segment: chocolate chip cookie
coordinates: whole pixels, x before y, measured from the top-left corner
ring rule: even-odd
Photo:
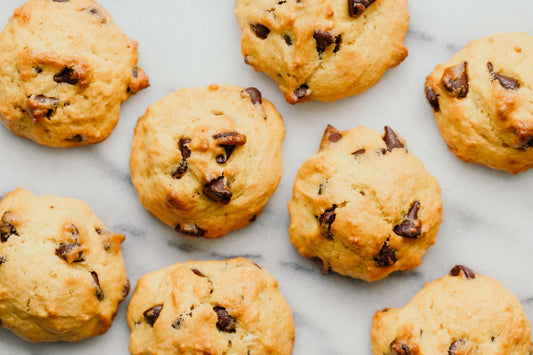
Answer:
[[[428,173],[418,158],[406,149],[405,142],[390,128],[385,126],[385,134],[380,134],[364,127],[341,132],[329,125],[322,139],[319,151],[307,160],[298,171],[294,184],[292,199],[289,203],[290,221],[289,233],[291,241],[302,255],[316,260],[324,272],[334,271],[341,274],[369,281],[379,280],[396,270],[409,270],[419,265],[426,250],[434,243],[442,217],[442,204],[439,185],[435,178]]]
[[[277,187],[282,174],[281,145],[285,132],[282,119],[274,107],[257,89],[252,87],[245,89],[231,85],[212,85],[205,87],[180,89],[149,107],[144,116],[140,118],[136,126],[130,158],[131,176],[141,202],[149,212],[180,233],[195,237],[218,238],[235,229],[244,227],[256,219]]]
[[[532,349],[531,344],[531,325],[518,299],[498,281],[475,273],[467,267],[460,265],[453,267],[449,275],[427,284],[405,307],[397,309],[387,308],[375,314],[371,332],[372,351],[374,355],[395,354],[403,355],[434,354],[465,355],[469,354],[518,355],[528,355]]]
[[[425,85],[425,95],[432,108],[441,133],[449,148],[459,159],[469,163],[475,163],[516,174],[533,167],[533,105],[532,96],[533,74],[529,64],[533,59],[533,38],[525,33],[503,33],[489,36],[473,41],[447,62],[436,67],[433,73],[428,76]]]
[[[121,301],[128,295],[130,287],[120,248],[125,236],[110,231],[98,218],[85,203],[75,199],[50,196],[39,197],[26,190],[19,188],[4,197],[0,204],[0,324],[25,340],[33,342],[64,341],[73,342],[104,333],[109,328]]]
[[[178,263],[158,271],[150,273],[139,279],[128,308],[127,319],[131,333],[129,349],[132,354],[259,354],[286,355],[291,354],[294,341],[294,325],[291,311],[279,289],[276,281],[265,269],[247,259],[237,258],[223,261],[193,261]]]
[[[409,17],[406,0],[275,0],[259,1],[237,0],[235,11],[241,32],[241,49],[246,63],[252,66],[255,70],[264,72],[278,83],[287,101],[292,104],[310,100],[333,101],[363,92],[377,83],[387,70],[400,64],[408,54],[403,42],[408,28]]]
[[[137,66],[138,55],[137,44],[118,29],[107,12],[93,0],[30,0],[15,11],[8,24],[0,34],[0,121],[13,133],[41,144],[54,147],[69,147],[97,143],[107,138],[117,123],[121,104],[130,96],[149,85],[147,77],[142,69]]]

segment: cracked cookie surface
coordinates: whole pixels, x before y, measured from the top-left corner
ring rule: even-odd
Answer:
[[[85,203],[75,199],[51,196],[37,196],[26,190],[19,188],[4,197],[0,203],[0,325],[10,330],[20,337],[30,342],[67,341],[77,341],[104,333],[110,326],[119,305],[129,292],[129,283],[120,248],[125,236],[110,231]]]
[[[214,355],[231,354],[256,355],[269,354],[276,355],[291,354],[294,341],[294,326],[291,310],[277,286],[277,282],[264,268],[243,257],[221,261],[192,261],[181,263],[147,274],[139,279],[128,308],[127,319],[131,333],[129,349],[132,354],[210,354]]]
[[[408,54],[403,42],[408,28],[409,17],[406,0],[324,0],[263,0],[259,1],[237,0],[235,11],[241,32],[241,49],[246,63],[252,66],[255,70],[264,72],[278,83],[288,103],[293,104],[310,100],[331,101],[363,92],[378,82],[387,69],[394,67],[401,63]]]
[[[117,123],[121,104],[133,94],[148,86],[148,79],[143,70],[137,66],[138,55],[137,44],[118,29],[105,9],[92,0],[30,0],[15,11],[9,22],[0,35],[0,120],[13,133],[41,144],[56,147],[69,147],[97,143],[107,138]]]
[[[533,349],[531,345],[531,325],[518,299],[497,280],[475,273],[467,267],[458,264],[451,270],[450,274],[427,284],[404,308],[387,308],[375,314],[371,332],[372,351],[374,355],[416,355],[429,354],[474,355],[488,354],[495,355],[529,355]]]
[[[458,52],[447,62],[438,66],[426,79],[425,90],[426,97],[432,108],[441,133],[449,148],[459,159],[469,163],[475,163],[516,174],[533,167],[533,103],[532,98],[533,72],[529,63],[533,58],[533,38],[525,33],[516,32],[491,35],[474,41]]]
[[[282,174],[281,146],[285,131],[282,119],[272,104],[261,96],[259,90],[251,87],[246,89],[231,85],[212,85],[205,87],[180,89],[149,107],[144,116],[139,119],[135,131],[130,157],[131,177],[141,202],[149,212],[180,233],[191,236],[213,238],[221,237],[232,230],[244,227],[256,219],[277,187]]]
[[[434,242],[442,217],[442,204],[438,182],[425,169],[420,160],[407,150],[404,142],[390,127],[385,127],[385,133],[381,135],[365,127],[360,127],[342,132],[328,125],[322,139],[319,151],[305,162],[299,170],[294,183],[292,199],[289,203],[290,221],[289,234],[292,243],[302,255],[316,260],[325,272],[331,271],[368,281],[378,280],[397,270],[409,270],[419,265],[425,252]]]

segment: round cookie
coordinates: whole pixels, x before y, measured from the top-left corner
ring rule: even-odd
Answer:
[[[433,109],[440,131],[450,150],[460,159],[469,163],[475,163],[516,174],[533,167],[533,101],[531,100],[533,80],[533,70],[529,64],[533,59],[533,38],[525,33],[503,33],[489,36],[473,41],[447,62],[436,67],[433,73],[427,77],[425,88],[426,97]]]
[[[363,92],[378,82],[387,69],[394,67],[401,63],[408,54],[403,42],[408,29],[409,16],[406,0],[271,0],[261,1],[237,0],[235,11],[241,32],[241,47],[245,62],[250,65],[257,71],[263,71],[278,83],[288,103],[293,104],[310,100],[333,101]]]
[[[442,217],[442,204],[438,182],[425,169],[421,161],[406,149],[404,141],[389,127],[385,127],[385,134],[381,135],[365,127],[359,127],[342,133],[328,125],[321,142],[319,151],[305,162],[299,170],[294,183],[292,200],[288,204],[290,215],[289,233],[291,242],[303,256],[317,260],[325,273],[331,271],[368,281],[380,280],[396,270],[410,270],[419,265],[426,250],[434,243]]]
[[[371,332],[372,351],[374,355],[394,354],[399,355],[438,354],[463,355],[487,354],[496,355],[531,355],[531,325],[518,299],[499,282],[489,277],[482,276],[459,264],[451,270],[450,275],[429,283],[404,307],[399,309],[387,308],[375,314]]]
[[[33,342],[58,341],[77,341],[106,332],[111,325],[119,304],[127,296],[130,287],[120,249],[124,236],[110,231],[98,218],[85,203],[75,199],[51,196],[38,197],[26,190],[19,188],[4,197],[0,203],[0,324],[25,340]]]
[[[291,311],[277,285],[277,281],[264,269],[250,260],[241,258],[236,258],[223,261],[183,262],[148,274],[139,279],[128,308],[127,319],[131,333],[129,349],[131,354],[270,354],[275,355],[291,354],[294,341],[294,325]]]
[[[137,67],[138,54],[137,44],[118,29],[107,12],[93,0],[30,0],[15,11],[8,24],[0,34],[0,120],[13,133],[41,144],[54,147],[69,147],[97,143],[107,138],[117,123],[121,104],[130,96],[149,85],[148,80],[142,69]]]
[[[142,203],[149,212],[177,231],[190,236],[201,236],[209,238],[218,238],[232,230],[244,227],[257,218],[266,203],[277,187],[282,173],[281,145],[285,132],[282,119],[272,104],[261,96],[260,92],[254,88],[245,89],[231,85],[211,85],[207,87],[182,89],[170,94],[150,107],[137,123],[130,156],[130,164],[132,180]]]

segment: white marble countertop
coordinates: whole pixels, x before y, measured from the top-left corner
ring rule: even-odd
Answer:
[[[471,40],[494,33],[508,31],[533,32],[532,0],[446,0],[409,0],[411,20],[406,40],[409,55],[400,66],[389,71],[377,85],[361,95],[330,103],[313,102],[289,106],[273,81],[244,64],[240,51],[240,39],[233,11],[234,0],[156,0],[152,1],[100,0],[120,27],[139,43],[140,65],[150,77],[151,87],[133,97],[123,105],[119,123],[110,137],[99,145],[65,150],[47,148],[17,137],[0,126],[0,196],[20,186],[39,194],[69,196],[84,200],[109,227],[128,236],[122,247],[127,270],[133,286],[141,275],[179,261],[194,259],[221,259],[239,255],[253,258],[274,276],[293,311],[296,328],[295,355],[327,355],[370,354],[369,332],[374,311],[387,307],[402,307],[424,284],[445,274],[456,264],[466,264],[478,272],[498,279],[520,299],[529,318],[533,320],[533,235],[533,170],[516,176],[461,162],[447,150],[423,93],[424,79],[437,64],[444,62]],[[141,205],[130,181],[128,161],[134,126],[149,105],[178,88],[207,85],[213,83],[230,83],[245,87],[256,86],[283,114],[287,132],[283,147],[284,173],[278,189],[255,224],[216,240],[194,239],[179,235],[148,214]],[[322,275],[312,262],[300,256],[289,242],[287,204],[291,197],[293,180],[300,165],[317,150],[322,133],[328,123],[342,130],[364,125],[379,131],[388,124],[406,139],[409,150],[418,156],[441,184],[444,209],[444,217],[436,243],[427,253],[421,266],[411,272],[398,272],[379,282],[369,283],[334,274]],[[121,306],[110,330],[104,335],[76,343],[28,344],[6,330],[0,330],[0,354],[127,354],[129,334],[125,319],[128,298]],[[25,0],[1,0],[0,5],[0,28]]]

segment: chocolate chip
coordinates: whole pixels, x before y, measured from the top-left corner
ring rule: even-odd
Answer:
[[[533,147],[533,136],[527,136],[529,137],[524,137],[520,140],[524,143],[521,144],[519,149],[525,150],[530,148]]]
[[[179,139],[178,143],[178,147],[180,151],[182,158],[182,162],[181,160],[180,164],[172,174],[171,174],[174,179],[180,179],[185,173],[188,169],[188,165],[187,160],[190,156],[191,155],[191,151],[188,147],[188,145],[191,141],[191,139],[187,137],[183,137]]]
[[[294,96],[299,100],[303,99],[304,97],[308,95],[309,88],[307,84],[303,84],[293,92]]]
[[[455,66],[449,67],[444,70],[443,75],[441,79],[441,83],[446,90],[453,96],[459,98],[463,98],[467,96],[469,87],[468,81],[467,68],[467,62],[463,60],[463,62]]]
[[[180,327],[183,321],[183,320],[181,317],[177,319],[171,324],[173,325],[171,325],[173,329],[178,330],[179,330]]]
[[[384,267],[388,267],[394,264],[397,260],[396,252],[391,248],[389,243],[389,239],[387,239],[383,244],[381,249],[380,251],[373,259],[377,266]]]
[[[492,79],[492,81],[497,80],[499,80],[498,81],[502,87],[508,90],[514,90],[520,88],[520,84],[519,81],[511,77],[496,73],[493,70],[493,66],[491,62],[487,62],[487,67],[491,75]]]
[[[97,17],[99,22],[103,24],[107,22],[107,20],[104,14],[98,9],[94,7],[90,7],[85,9],[87,11],[92,15]]]
[[[322,195],[325,190],[326,190],[329,180],[327,178],[324,182],[319,185],[318,191],[318,195]]]
[[[28,99],[28,110],[32,117],[33,122],[37,122],[45,118],[50,119],[59,104],[59,99],[52,97],[47,97],[43,95],[32,96]]]
[[[75,85],[79,82],[79,78],[77,74],[72,68],[64,67],[64,69],[59,73],[55,75],[54,76],[54,81],[58,83],[65,83],[73,85]]]
[[[64,234],[63,238],[67,240],[67,243],[60,243],[59,247],[55,250],[55,254],[59,257],[65,260],[68,264],[84,261],[83,252],[79,238],[79,231],[77,227],[73,224],[69,224],[64,227]]]
[[[191,271],[198,276],[202,277],[206,277],[202,272],[195,268],[191,268]]]
[[[246,135],[233,131],[229,132],[224,132],[213,135],[212,138],[217,142],[215,143],[219,146],[234,145],[243,145],[245,144],[247,140]]]
[[[255,24],[250,24],[250,27],[257,37],[262,39],[266,39],[270,32],[270,29],[267,27],[259,23]]]
[[[459,339],[452,342],[448,350],[448,355],[461,355],[466,354],[469,349],[469,347],[467,341],[463,339]]]
[[[325,263],[320,257],[316,256],[314,256],[310,259],[313,261],[318,265],[323,275],[324,274],[329,274],[331,271],[331,269],[328,265],[327,267]]]
[[[403,341],[396,339],[390,344],[390,349],[392,353],[392,355],[413,355],[408,345]]]
[[[138,69],[139,68],[136,67],[132,68],[132,76],[135,78],[139,77],[138,76]]]
[[[13,213],[9,211],[5,211],[0,221],[0,241],[3,242],[7,242],[7,241],[10,237],[14,235],[17,236],[19,235],[15,227],[15,217]]]
[[[425,95],[427,100],[435,112],[437,112],[440,110],[439,99],[438,100],[439,95],[435,93],[435,91],[430,87],[425,87]]]
[[[283,37],[284,40],[287,45],[290,46],[292,45],[292,40],[290,36],[286,34]]]
[[[35,67],[34,69],[37,74],[43,73],[41,72],[43,71],[41,67]]]
[[[214,311],[217,315],[218,319],[216,325],[218,330],[221,331],[228,332],[232,333],[236,331],[236,322],[235,318],[229,315],[225,308],[220,306],[217,306],[213,308]]]
[[[79,134],[73,136],[65,139],[68,141],[77,142],[82,142],[83,140],[83,136]]]
[[[416,201],[412,203],[412,204],[407,214],[402,222],[394,227],[394,232],[398,235],[402,237],[411,238],[418,238],[421,233],[421,223],[418,219],[418,213],[420,206],[420,202]]]
[[[327,137],[328,141],[334,143],[338,141],[342,138],[342,136],[341,132],[334,127],[328,124],[324,133],[325,136]]]
[[[52,0],[55,2],[67,2],[70,0]]]
[[[326,31],[320,30],[316,30],[313,35],[314,40],[315,38],[316,44],[316,51],[320,54],[324,52],[328,46],[335,42],[335,37],[330,33]]]
[[[0,255],[0,265],[4,264],[7,260],[6,256],[2,255]]]
[[[192,236],[199,237],[204,236],[205,232],[204,230],[199,227],[195,224],[186,224],[182,225],[178,224],[175,228],[176,231],[187,235]]]
[[[362,14],[371,4],[375,2],[375,0],[348,0],[348,4],[349,16],[354,18]]]
[[[232,196],[232,192],[228,188],[227,182],[224,176],[219,176],[218,178],[214,179],[208,183],[203,187],[203,194],[211,200],[216,202],[220,202],[223,204],[229,203]]]
[[[143,315],[146,322],[152,327],[158,318],[163,307],[162,303],[161,305],[156,305],[150,308],[143,312]]]
[[[351,154],[357,157],[357,156],[365,153],[366,151],[367,150],[363,148],[358,150],[357,150],[352,153]]]
[[[244,90],[250,95],[250,96],[252,103],[255,104],[259,103],[260,105],[262,102],[262,96],[260,91],[256,88],[252,87],[249,87]]]
[[[393,150],[391,149],[398,148],[404,148],[404,144],[401,141],[397,135],[390,127],[386,126],[385,127],[385,134],[383,138],[384,142],[386,143],[387,149],[389,152]]]
[[[91,271],[91,275],[93,279],[95,286],[95,293],[98,300],[101,301],[104,299],[104,294],[99,281],[98,275],[95,271]]]
[[[463,265],[456,265],[455,267],[451,269],[450,274],[450,276],[459,276],[461,272],[462,272],[465,278],[468,279],[475,279],[475,274],[473,270]]]
[[[342,43],[342,35],[340,34],[335,37],[335,46],[333,52],[333,53],[337,53],[339,51],[341,43]]]
[[[322,232],[323,235],[327,238],[333,240],[333,235],[331,231],[331,226],[333,222],[334,222],[336,218],[335,209],[337,208],[337,204],[333,204],[331,208],[325,210],[319,218],[320,228]]]
[[[122,296],[123,299],[125,299],[128,295],[130,291],[131,285],[129,279],[127,279],[123,289]]]

